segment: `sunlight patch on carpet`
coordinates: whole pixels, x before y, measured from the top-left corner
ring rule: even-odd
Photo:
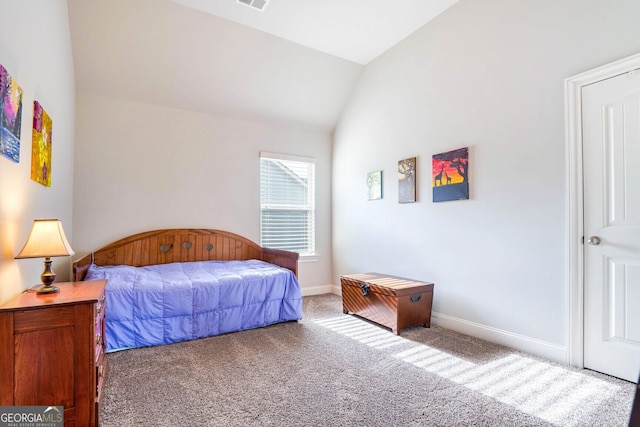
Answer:
[[[584,412],[587,402],[594,408],[593,401],[600,401],[604,404],[620,387],[589,376],[517,354],[512,354],[481,364],[474,363],[431,347],[397,336],[387,330],[354,317],[342,316],[333,318],[317,320],[313,322],[378,350],[404,345],[410,347],[405,350],[388,353],[389,357],[401,360],[511,406],[523,412],[559,426],[581,426],[590,415]]]
[[[314,322],[355,340],[374,348],[386,348],[398,345],[406,344],[408,342],[404,338],[395,335],[379,327],[357,319],[348,317],[333,318],[313,321]]]

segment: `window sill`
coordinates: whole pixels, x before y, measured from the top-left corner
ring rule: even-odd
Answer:
[[[299,262],[303,263],[310,262],[317,262],[319,257],[317,254],[313,254],[311,255],[300,255],[299,260]]]

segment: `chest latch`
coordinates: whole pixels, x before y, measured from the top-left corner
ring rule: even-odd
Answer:
[[[370,293],[370,288],[369,284],[364,283],[360,283],[360,287],[362,294],[364,297],[368,297]]]

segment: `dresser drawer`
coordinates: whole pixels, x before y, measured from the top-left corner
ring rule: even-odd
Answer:
[[[101,406],[103,399],[106,381],[108,373],[108,360],[107,355],[103,353],[97,361],[96,364],[96,368],[95,373],[96,377],[95,412],[95,426],[99,426],[99,417],[101,410]]]
[[[106,380],[108,372],[108,362],[107,355],[103,353],[98,360],[96,364],[96,400],[99,401],[102,399],[102,395],[104,390],[104,383]]]
[[[95,359],[97,363],[101,355],[105,354],[106,345],[105,334],[105,296],[106,295],[102,294],[95,305],[95,320],[94,335],[95,355]]]

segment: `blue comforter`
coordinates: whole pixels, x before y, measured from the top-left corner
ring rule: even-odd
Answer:
[[[107,352],[137,347],[161,345],[259,327],[275,323],[301,319],[302,311],[302,301],[299,283],[292,271],[262,261],[250,260],[246,261],[212,261],[164,264],[144,267],[118,266],[90,266],[85,280],[107,279],[106,296],[106,324]]]

